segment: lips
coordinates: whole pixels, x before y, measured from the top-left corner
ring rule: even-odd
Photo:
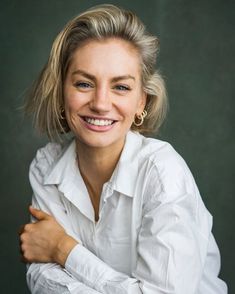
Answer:
[[[108,126],[112,125],[115,121],[114,120],[102,118],[103,119],[99,118],[85,117],[83,117],[83,120],[87,122],[88,124],[96,126]]]

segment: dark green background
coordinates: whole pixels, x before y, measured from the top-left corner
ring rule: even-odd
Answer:
[[[235,247],[234,232],[235,176],[234,103],[235,84],[234,65],[234,32],[235,8],[234,1],[216,0],[206,1],[176,0],[124,1],[109,2],[134,10],[142,19],[151,31],[160,37],[161,48],[158,66],[166,80],[170,104],[170,112],[159,137],[170,142],[186,160],[194,175],[206,205],[214,217],[214,226],[213,231],[221,251],[222,259],[221,277],[227,282],[231,293],[235,293],[234,266],[234,253]],[[0,225],[1,247],[0,254],[1,266],[0,285],[1,293],[28,293],[25,281],[25,270],[19,259],[17,230],[20,225],[28,220],[27,209],[31,196],[28,180],[28,167],[37,149],[45,143],[46,138],[41,138],[33,131],[30,120],[24,120],[22,114],[18,109],[22,104],[24,93],[46,61],[53,39],[68,20],[83,10],[102,1],[62,1],[56,0],[26,1],[1,1],[0,7],[1,43],[0,49],[1,55],[0,101],[1,167],[1,216]]]

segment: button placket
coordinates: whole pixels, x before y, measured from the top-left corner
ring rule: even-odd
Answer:
[[[103,208],[105,203],[106,186],[106,185],[107,184],[104,184],[100,199],[99,215],[99,219],[97,223],[94,223],[95,229],[97,229],[97,227],[98,227],[102,217]]]
[[[97,223],[93,222],[93,234],[92,238],[96,248],[97,253],[98,255],[98,245],[99,237],[98,239],[99,232],[102,227],[103,221],[103,217],[105,205],[108,197],[112,195],[113,191],[109,184],[107,183],[105,184],[104,184],[101,196],[101,202],[100,206],[99,219]]]

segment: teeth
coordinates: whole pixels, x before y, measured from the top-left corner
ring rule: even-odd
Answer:
[[[87,122],[90,124],[98,126],[107,126],[112,124],[114,122],[111,120],[103,120],[93,119],[86,117],[85,120]]]

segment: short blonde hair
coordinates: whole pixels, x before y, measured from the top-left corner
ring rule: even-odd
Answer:
[[[141,61],[142,87],[147,96],[146,104],[145,108],[148,113],[142,125],[138,127],[133,124],[130,129],[143,133],[157,132],[165,118],[168,105],[164,81],[160,74],[155,68],[156,59],[159,48],[159,42],[157,37],[152,35],[147,32],[144,25],[141,21],[134,13],[115,6],[106,4],[93,7],[82,13],[70,21],[59,34],[56,38],[53,44],[48,61],[41,73],[39,77],[35,82],[26,100],[25,109],[26,113],[33,115],[36,128],[42,132],[46,132],[51,140],[59,138],[61,133],[65,133],[70,131],[66,121],[60,112],[63,107],[63,85],[72,56],[76,49],[88,40],[98,40],[115,37],[124,39],[132,44],[138,50]]]

